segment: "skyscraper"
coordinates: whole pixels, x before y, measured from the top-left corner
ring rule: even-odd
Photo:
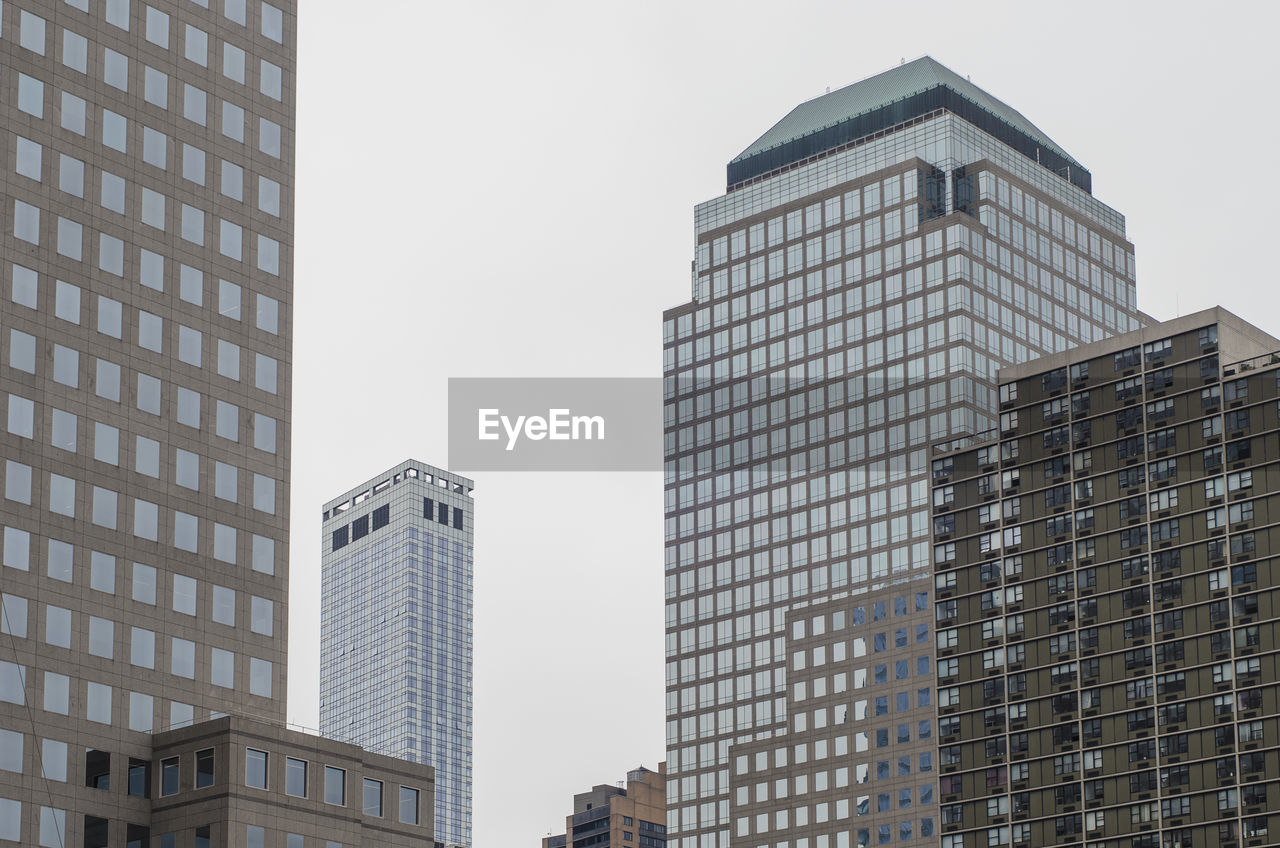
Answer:
[[[321,731],[325,736],[353,743],[381,754],[435,767],[436,840],[447,845],[471,845],[472,729],[472,555],[473,521],[472,480],[417,462],[408,460],[323,505],[322,554]]]
[[[1276,844],[1280,823],[1277,705],[1275,530],[1277,399],[1280,394],[1280,342],[1222,309],[1212,309],[1001,371],[999,430],[938,449],[933,460],[938,643],[940,776],[943,847],[1068,844],[1154,848]]]
[[[0,774],[0,794],[20,816],[23,844],[80,843],[82,814],[146,823],[145,805],[123,797],[125,762],[150,759],[150,732],[233,712],[284,722],[290,434],[295,6],[293,0],[193,0],[159,5],[127,0],[32,0],[2,5],[0,50],[4,96],[3,301],[4,498],[1,503],[5,635],[0,640],[0,719],[9,765]],[[100,780],[86,786],[85,768],[116,777]]]
[[[1018,112],[927,57],[800,105],[729,164],[727,193],[696,208],[692,301],[664,315],[668,829],[681,848],[780,845],[809,848],[936,839],[933,763],[932,586],[927,443],[938,436],[982,431],[997,421],[996,369],[1138,327],[1131,252],[1122,216],[1091,196],[1091,174]]]
[[[431,771],[285,729],[292,318],[293,158],[296,5],[290,0],[193,0],[151,5],[135,0],[31,0],[0,5],[4,162],[0,396],[6,405],[0,514],[0,841],[44,848],[308,844],[418,844],[432,829]]]

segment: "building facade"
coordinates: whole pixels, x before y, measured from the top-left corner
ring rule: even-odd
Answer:
[[[165,841],[164,837],[150,843],[165,848],[193,845],[256,848],[340,848],[344,846],[431,846],[434,832],[431,769],[415,764],[366,752],[358,747],[286,729],[279,726],[231,716],[156,734],[154,742],[153,830],[166,834],[192,834],[193,841]]]
[[[696,208],[692,301],[664,314],[668,834],[684,848],[726,848],[730,845],[841,848],[854,843],[934,843],[938,827],[931,739],[934,727],[928,442],[936,437],[981,431],[997,422],[996,369],[1138,327],[1132,257],[1122,217],[1090,195],[1091,175],[1020,114],[927,57],[803,104],[729,164],[728,193]]]
[[[591,791],[574,795],[574,813],[566,818],[566,834],[545,837],[542,841],[542,848],[666,848],[666,764],[660,764],[655,772],[641,766],[629,772],[625,786],[597,785]]]
[[[937,449],[932,465],[939,695],[940,791],[943,847],[1085,843],[1092,848],[1178,848],[1273,845],[1280,841],[1280,741],[1276,629],[1278,584],[1270,557],[1280,544],[1274,518],[1280,518],[1280,342],[1221,309],[1213,309],[1001,371],[999,430]]]
[[[236,712],[283,724],[287,630],[296,4],[291,0],[180,0],[21,0],[0,6],[3,133],[0,389],[6,424],[2,433],[3,634],[0,638],[0,841],[43,846],[144,844],[153,825],[149,799],[128,778],[132,762],[151,760],[153,733]]]
[[[417,461],[407,461],[325,504],[322,518],[321,733],[328,737],[356,744],[373,752],[435,767],[436,840],[446,845],[471,845],[472,742],[472,608],[473,482]]]

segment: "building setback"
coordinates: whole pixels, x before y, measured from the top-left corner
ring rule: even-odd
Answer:
[[[996,369],[1138,327],[1131,252],[1121,215],[1090,196],[1091,175],[1018,112],[927,57],[802,104],[729,164],[727,194],[696,207],[692,301],[664,314],[668,829],[681,848],[759,847],[842,848],[850,844],[935,843],[938,825],[933,764],[932,575],[929,536],[929,441],[984,430],[997,422]]]
[[[355,789],[345,803],[314,806],[249,789],[245,728],[278,741],[271,755],[290,753],[319,771],[328,763],[430,795],[430,768],[361,760],[357,750],[284,732],[286,688],[297,3],[292,0],[92,0],[24,0],[0,4],[0,193],[0,404],[4,405],[0,447],[0,846],[278,846],[326,833],[325,848],[359,837],[355,825],[324,832],[319,822],[359,817]],[[419,822],[367,815],[363,820],[402,839],[430,837],[430,814],[416,813]],[[255,795],[250,817],[218,801]],[[179,775],[198,775],[199,784],[165,784],[175,758]],[[179,749],[199,735],[199,749]]]
[[[936,448],[932,466],[939,693],[940,793],[943,847],[1081,843],[1100,848],[1149,848],[1274,845],[1280,836],[1280,730],[1277,726],[1276,578],[1270,558],[1280,545],[1275,523],[1280,517],[1280,342],[1222,309],[1212,309],[1001,371],[999,430]]]
[[[328,737],[357,744],[373,752],[432,766],[435,771],[435,840],[446,845],[471,845],[472,737],[473,481],[410,459],[325,504],[322,517],[321,732]]]
[[[566,834],[544,837],[541,848],[666,848],[665,764],[659,764],[656,773],[642,766],[629,772],[625,786],[596,785],[591,791],[574,795],[574,813],[566,818]]]

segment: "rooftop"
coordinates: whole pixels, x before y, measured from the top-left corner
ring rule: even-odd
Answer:
[[[1090,173],[1019,112],[930,57],[926,56],[800,104],[729,163],[730,190],[751,180],[843,146],[855,140],[942,108],[950,110],[1085,190],[1090,191]]]

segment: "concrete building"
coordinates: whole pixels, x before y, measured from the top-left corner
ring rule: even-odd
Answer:
[[[431,766],[435,769],[436,840],[446,845],[471,845],[472,737],[472,546],[474,518],[471,480],[410,459],[325,504],[322,518],[321,731],[325,736],[350,742],[377,753]]]
[[[157,734],[154,741],[155,792],[152,797],[153,831],[165,834],[195,833],[195,845],[298,848],[309,846],[428,846],[433,844],[433,792],[429,769],[319,737],[236,717],[227,717]],[[193,843],[161,839],[152,842],[164,848]]]
[[[25,0],[0,4],[1,161],[0,402],[4,403],[0,513],[0,844],[43,846],[240,845],[256,841],[256,827],[199,802],[170,814],[156,748],[181,728],[214,735],[232,713],[280,729],[285,721],[292,314],[296,4],[293,0],[92,0]],[[244,783],[235,733],[203,739],[216,749],[209,795],[237,794]],[[313,833],[280,808],[261,835],[268,845],[297,844],[288,834]],[[429,792],[430,769],[395,775],[385,767],[386,782]],[[359,759],[344,746],[329,753],[347,763]],[[330,804],[314,821],[351,812]],[[298,750],[322,745],[297,739]]]
[[[566,818],[566,834],[545,837],[541,848],[665,848],[666,844],[666,787],[666,764],[660,764],[655,772],[641,766],[627,773],[626,786],[597,785],[588,792],[574,795],[574,813]]]
[[[1000,427],[982,437],[939,446],[932,463],[943,847],[1085,843],[1100,848],[1152,848],[1274,845],[1280,837],[1280,730],[1277,726],[1276,578],[1270,556],[1280,548],[1280,419],[1280,342],[1222,309],[1213,309],[1000,371]]]
[[[1122,216],[1091,196],[1091,174],[1021,114],[927,57],[801,104],[729,164],[727,193],[696,207],[692,300],[664,315],[668,830],[680,848],[843,848],[851,844],[935,844],[938,830],[933,751],[932,589],[928,443],[936,437],[981,431],[997,423],[996,369],[1137,328],[1133,259]]]

